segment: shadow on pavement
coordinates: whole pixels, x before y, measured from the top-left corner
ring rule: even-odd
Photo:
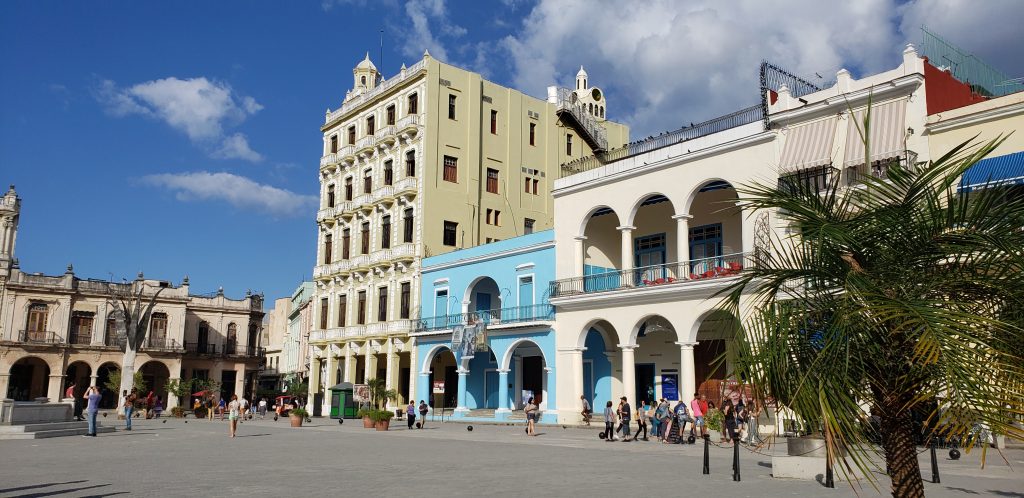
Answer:
[[[84,490],[93,489],[101,487],[110,486],[110,484],[97,484],[97,485],[51,491],[47,492],[31,493],[23,495],[18,495],[24,498],[34,498],[58,495],[65,494],[69,494]],[[126,492],[116,492],[112,493],[97,495],[92,496],[108,496],[114,494],[123,494]]]
[[[0,488],[0,493],[19,491],[54,486],[69,484],[77,484],[87,482],[87,480],[79,480],[75,481],[59,482],[30,485],[8,488]]]

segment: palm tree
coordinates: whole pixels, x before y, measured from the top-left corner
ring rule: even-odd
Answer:
[[[909,164],[889,163],[885,179],[869,176],[857,187],[842,187],[836,174],[824,187],[784,176],[776,185],[753,185],[740,189],[748,208],[776,213],[790,226],[786,234],[773,234],[756,257],[756,263],[728,292],[723,305],[739,316],[746,333],[738,334],[738,372],[754,384],[758,396],[773,398],[823,433],[832,457],[847,452],[839,467],[845,474],[856,465],[874,486],[871,455],[878,451],[871,441],[880,441],[894,496],[925,496],[915,445],[935,437],[956,438],[972,445],[975,424],[985,424],[995,433],[1023,437],[1024,432],[1012,423],[1024,415],[1024,258],[1024,187],[991,186],[968,193],[957,192],[961,174],[997,147],[1003,138],[982,144],[966,142],[932,163]]]

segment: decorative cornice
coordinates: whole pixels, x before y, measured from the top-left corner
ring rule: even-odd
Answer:
[[[1024,102],[1019,102],[1014,104],[957,117],[926,124],[925,129],[927,133],[937,133],[951,130],[971,125],[979,124],[1002,118],[1010,117],[1024,113]]]
[[[425,273],[443,270],[461,266],[471,264],[487,261],[509,256],[513,256],[555,247],[555,242],[552,240],[519,248],[471,257],[434,265],[421,267],[421,272]]]

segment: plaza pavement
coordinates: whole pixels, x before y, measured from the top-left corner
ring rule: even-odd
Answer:
[[[394,496],[422,498],[456,496],[699,496],[703,497],[780,496],[857,496],[846,482],[836,482],[836,489],[827,489],[818,482],[771,478],[769,457],[741,450],[741,482],[731,481],[731,449],[711,447],[711,475],[701,475],[702,446],[665,445],[652,442],[608,443],[597,439],[598,429],[541,427],[539,437],[526,437],[521,426],[476,425],[471,433],[464,424],[428,422],[426,429],[409,431],[397,419],[388,433],[364,429],[360,420],[348,420],[341,426],[334,420],[316,419],[302,428],[291,428],[286,420],[245,421],[234,441],[228,438],[226,421],[165,419],[134,421],[134,431],[120,431],[93,438],[71,437],[37,440],[0,441],[0,496],[107,496],[121,494],[144,494],[152,496]],[[1012,469],[991,451],[985,469],[980,469],[978,451],[952,462],[940,453],[941,484],[925,483],[928,496],[970,497],[979,496],[1024,496],[1024,450],[1009,450],[1005,453]],[[866,484],[859,490],[860,496],[879,496],[878,492]],[[921,455],[922,471],[930,478],[927,451]],[[880,476],[881,495],[888,496],[886,476]],[[785,451],[781,445],[767,452]],[[111,416],[101,421],[115,424]]]

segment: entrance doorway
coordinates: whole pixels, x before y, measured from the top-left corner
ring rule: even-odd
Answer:
[[[49,366],[41,359],[33,357],[19,359],[11,368],[9,386],[5,397],[19,401],[29,401],[41,397],[46,397],[50,372]],[[54,402],[59,400],[50,400]]]
[[[635,364],[635,383],[636,395],[638,399],[628,401],[634,404],[633,409],[641,406],[642,402],[654,403],[656,400],[655,375],[655,364]]]

